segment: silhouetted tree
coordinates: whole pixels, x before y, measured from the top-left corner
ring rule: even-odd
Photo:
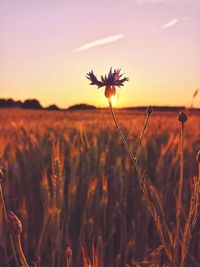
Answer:
[[[21,101],[14,101],[14,100],[10,98],[8,99],[0,99],[0,108],[20,108],[21,106]]]
[[[42,109],[42,107],[39,101],[35,99],[27,99],[29,100],[25,100],[22,104],[21,107],[25,109]]]
[[[78,104],[76,105],[71,106],[67,109],[70,110],[92,110],[96,109],[96,107],[92,105],[84,104]]]
[[[61,109],[57,106],[53,104],[54,105],[51,105],[46,108],[47,110],[51,110],[56,111]]]

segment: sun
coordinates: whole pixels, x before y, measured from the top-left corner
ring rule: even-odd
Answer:
[[[115,102],[116,98],[115,96],[111,96],[110,98],[110,102],[111,100],[112,106]]]

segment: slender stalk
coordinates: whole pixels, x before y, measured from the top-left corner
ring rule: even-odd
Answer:
[[[160,216],[159,216],[157,211],[150,198],[147,186],[144,177],[141,172],[137,159],[133,154],[129,147],[125,138],[119,126],[113,110],[112,104],[110,100],[109,101],[109,105],[111,113],[119,135],[135,167],[138,177],[140,186],[143,193],[145,197],[146,202],[149,208],[154,221],[155,226],[162,244],[163,244],[166,254],[170,261],[171,263],[172,258],[171,253],[167,245],[163,231],[161,220]],[[171,238],[168,233],[170,233],[166,224],[164,222],[164,226],[166,230],[167,228],[167,234],[170,241],[171,239]]]
[[[72,265],[72,256],[73,254],[71,248],[68,246],[65,252],[66,258],[66,267],[71,267]]]
[[[119,136],[120,136],[123,143],[126,149],[134,164],[135,164],[136,160],[136,159],[129,147],[123,134],[118,124],[117,120],[115,116],[115,113],[114,113],[111,101],[109,99],[109,105],[113,119],[115,123]]]
[[[198,176],[194,181],[194,186],[191,198],[190,204],[190,208],[189,213],[184,230],[183,239],[181,247],[181,262],[180,267],[184,267],[186,263],[186,259],[188,255],[188,251],[189,247],[192,237],[192,232],[198,218],[199,213],[200,201],[200,162],[198,165]]]
[[[23,267],[29,267],[29,266],[24,255],[21,244],[20,234],[16,235],[18,236],[15,236],[14,240],[15,246],[19,256],[21,262]]]
[[[38,243],[36,251],[37,265],[38,266],[42,265],[40,263],[40,256],[42,253],[42,246],[44,243],[46,233],[49,226],[50,216],[49,210],[47,214],[45,217],[44,222],[42,228],[42,229]]]
[[[66,267],[71,267],[71,259],[66,259]]]
[[[6,225],[8,225],[8,217],[6,209],[4,197],[3,190],[1,182],[0,183],[0,195],[3,207],[3,211],[5,220],[6,221]],[[17,267],[20,267],[17,257],[14,245],[14,241],[12,236],[10,233],[9,236],[11,247],[12,252],[16,263]]]
[[[22,249],[21,242],[20,233],[21,235],[22,229],[22,224],[20,220],[18,218],[14,213],[15,212],[9,212],[8,216],[9,224],[9,230],[13,238],[15,249],[16,247],[16,251],[18,254],[21,265],[19,266],[24,267],[29,267],[28,265]]]
[[[1,182],[0,184],[0,191],[1,199],[3,207],[3,211],[6,222],[7,224],[8,219],[6,209],[4,198],[2,186]]]
[[[196,188],[196,192],[195,201],[196,199],[195,206],[194,217],[192,223],[192,227],[194,227],[197,221],[200,210],[200,161],[198,164],[198,175]]]
[[[194,213],[195,197],[195,193],[196,189],[194,187],[194,193],[193,191],[190,203],[190,208],[189,213],[184,229],[183,238],[181,246],[181,260],[180,267],[184,267],[186,262],[187,254],[188,256],[188,251],[189,243],[191,239],[192,225],[192,221]]]
[[[176,208],[176,228],[174,244],[174,256],[173,263],[174,261],[174,266],[178,266],[179,262],[179,257],[180,251],[179,253],[180,247],[180,226],[181,218],[182,200],[183,187],[183,183],[184,169],[183,171],[184,165],[184,154],[183,150],[184,142],[184,124],[182,121],[181,126],[181,138],[180,157],[180,172],[179,187],[177,203]]]
[[[137,145],[135,154],[135,158],[138,159],[140,155],[142,147],[142,142],[145,132],[145,131],[147,127],[148,123],[151,113],[147,113],[145,123],[143,127],[143,129],[139,140]]]

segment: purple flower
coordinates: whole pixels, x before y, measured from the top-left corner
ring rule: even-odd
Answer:
[[[115,86],[122,87],[120,86],[124,86],[124,82],[128,81],[129,79],[126,77],[122,78],[123,74],[120,74],[121,69],[114,70],[112,73],[112,68],[110,68],[108,75],[103,76],[102,74],[101,79],[102,80],[98,80],[94,74],[93,71],[89,72],[86,76],[91,82],[90,85],[95,85],[99,88],[104,86],[106,87],[105,92],[105,96],[109,99],[113,96],[115,96],[116,92]]]

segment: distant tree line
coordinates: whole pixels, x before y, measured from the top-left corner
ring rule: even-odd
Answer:
[[[27,109],[31,109],[40,110],[44,109],[47,110],[51,110],[55,111],[57,110],[61,110],[59,107],[54,104],[44,108],[37,99],[28,99],[24,101],[16,101],[10,98],[8,99],[0,99],[0,108],[10,108]],[[77,110],[87,110],[96,109],[96,107],[91,105],[83,104],[78,104],[71,106],[65,110],[72,110],[70,111]]]
[[[29,109],[42,110],[42,109],[55,111],[60,110],[67,110],[71,111],[80,110],[93,110],[97,109],[95,106],[86,104],[76,104],[69,107],[65,109],[61,109],[57,106],[54,104],[44,108],[37,99],[28,99],[24,101],[16,101],[10,98],[8,99],[1,99],[0,97],[0,108],[10,108]],[[183,106],[154,106],[153,109],[155,111],[159,111],[164,112],[166,111],[171,112],[169,111],[176,112],[185,109],[185,107]],[[140,111],[144,112],[148,108],[145,106],[140,106],[138,107],[132,107],[122,108],[120,109],[127,110]],[[194,112],[200,112],[200,109],[189,108],[188,110],[192,110]]]
[[[43,108],[38,100],[34,99],[28,99],[23,102],[21,101],[16,101],[12,99],[0,99],[0,108],[15,108],[32,109],[43,109]]]
[[[28,99],[24,101],[16,101],[10,98],[8,99],[0,99],[0,108],[10,108],[27,109],[31,109],[40,110],[44,109],[51,110],[60,110],[60,108],[55,105],[54,104],[49,106],[45,108],[43,107],[37,99]]]

